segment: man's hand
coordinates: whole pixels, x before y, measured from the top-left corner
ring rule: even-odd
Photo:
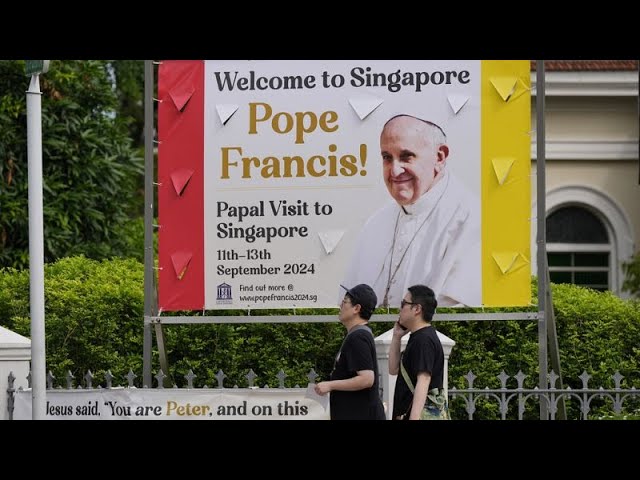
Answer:
[[[323,381],[315,385],[315,392],[319,395],[325,395],[330,392],[332,390],[330,381]]]
[[[396,321],[393,328],[393,336],[397,336],[401,338],[405,335],[411,332],[407,329],[406,329],[400,325],[399,321]]]

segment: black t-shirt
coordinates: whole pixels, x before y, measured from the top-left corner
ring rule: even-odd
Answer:
[[[420,329],[410,335],[405,351],[402,355],[401,360],[415,389],[418,372],[426,372],[431,374],[431,379],[429,390],[433,388],[443,388],[444,361],[444,352],[435,327],[429,326]],[[408,412],[411,407],[413,396],[399,369],[394,394],[393,419]]]
[[[355,391],[331,391],[330,396],[330,416],[332,420],[385,420],[384,410],[379,393],[379,378],[374,339],[370,329],[366,327],[355,327],[347,335],[336,358],[334,367],[329,380],[338,380],[349,379],[357,376],[357,371],[368,370],[374,370],[374,383],[371,388]]]

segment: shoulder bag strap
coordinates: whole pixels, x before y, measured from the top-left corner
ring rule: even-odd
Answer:
[[[448,408],[446,399],[442,393],[438,388],[434,388],[429,391],[426,401],[427,403],[430,399],[440,410],[446,410],[448,413]],[[414,387],[411,381],[407,372],[402,363],[402,360],[400,360],[400,366],[403,377],[409,388],[412,394],[414,393]]]
[[[402,362],[402,359],[400,359],[400,366],[401,372],[405,381],[407,384],[412,394],[414,393],[414,387],[404,366]]]

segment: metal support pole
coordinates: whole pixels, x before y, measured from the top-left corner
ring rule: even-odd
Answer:
[[[145,60],[144,103],[145,124],[144,129],[145,163],[144,240],[144,316],[156,314],[155,288],[153,226],[154,212],[154,193],[153,189],[154,175],[154,108],[153,101],[154,79],[153,64],[151,60]],[[145,321],[144,325],[143,350],[143,385],[152,387],[152,326]]]
[[[46,418],[46,378],[45,337],[44,280],[43,206],[42,157],[42,139],[41,96],[39,74],[33,74],[31,78],[26,100],[27,108],[28,181],[29,250],[31,337],[31,374],[32,396],[32,419],[39,420]]]
[[[546,263],[546,194],[545,159],[546,158],[545,145],[545,72],[543,60],[537,60],[536,65],[536,130],[537,152],[536,166],[537,180],[537,270],[538,292],[538,332],[539,354],[539,389],[546,389],[548,384],[547,329],[546,312],[545,308],[546,302],[547,280]],[[540,401],[540,420],[548,420],[548,405],[541,396]]]

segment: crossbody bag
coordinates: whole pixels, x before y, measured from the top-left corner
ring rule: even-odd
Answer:
[[[420,414],[420,420],[450,420],[450,418],[446,396],[444,395],[444,391],[438,388],[429,389],[426,402]],[[415,389],[407,372],[401,360],[400,362],[400,367],[402,375],[412,394],[414,394]],[[412,406],[410,404],[409,411],[405,415],[409,415]]]

